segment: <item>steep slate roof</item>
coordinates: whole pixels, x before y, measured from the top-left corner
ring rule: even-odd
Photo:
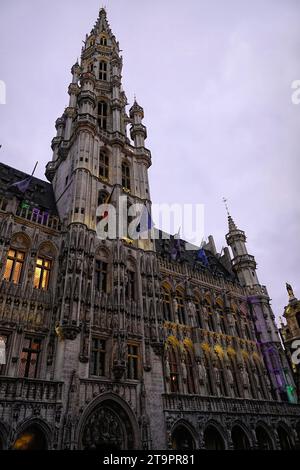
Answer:
[[[185,250],[186,241],[180,239],[180,255],[174,263],[187,263],[193,269],[210,272],[214,276],[223,278],[234,283],[239,283],[238,279],[234,272],[228,270],[221,261],[220,258],[204,247],[204,249],[208,262],[208,266],[205,266],[198,258],[198,252],[200,248],[196,248],[191,250]],[[174,244],[174,235],[169,235],[170,239],[161,239],[162,232],[159,230],[160,237],[155,240],[156,251],[159,256],[171,260],[170,252]]]
[[[15,197],[21,200],[27,200],[33,205],[43,210],[46,210],[53,215],[58,215],[53,189],[51,184],[38,178],[33,177],[28,189],[24,194],[15,187],[9,187],[13,184],[28,178],[30,175],[4,164],[0,162],[0,195],[10,198]]]

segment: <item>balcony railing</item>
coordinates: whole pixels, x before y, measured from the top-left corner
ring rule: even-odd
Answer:
[[[196,395],[164,394],[163,397],[163,406],[165,411],[176,411],[201,412],[232,413],[245,415],[248,414],[263,415],[267,414],[293,416],[300,417],[300,405],[293,404],[282,402],[263,400],[230,398],[222,397],[211,397]]]
[[[55,230],[60,230],[60,222],[58,217],[51,215],[47,212],[42,212],[37,208],[29,207],[25,207],[18,206],[16,213],[17,216],[38,224],[42,225],[48,228]]]
[[[51,402],[53,403],[60,402],[62,398],[62,392],[63,382],[46,381],[37,379],[20,378],[0,376],[0,400],[11,401],[23,401],[46,402]]]

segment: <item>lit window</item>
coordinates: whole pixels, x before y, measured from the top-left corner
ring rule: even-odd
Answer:
[[[102,151],[100,152],[99,165],[99,176],[108,179],[109,177],[109,158],[106,152]]]
[[[103,292],[107,292],[107,288],[108,268],[108,263],[105,262],[101,260],[96,260],[95,273],[96,285],[96,289],[97,289]]]
[[[106,81],[107,79],[107,63],[104,61],[100,61],[99,66],[99,79],[102,80]]]
[[[24,263],[25,257],[25,253],[23,252],[10,249],[8,252],[6,264],[3,279],[10,282],[16,283],[16,284],[20,282],[21,275]]]
[[[105,365],[106,349],[106,342],[103,340],[97,338],[93,338],[92,342],[91,375],[100,376],[105,376],[106,369]]]
[[[131,187],[130,182],[130,169],[127,163],[122,163],[122,185],[124,189],[130,190]]]
[[[107,127],[107,103],[104,101],[100,101],[98,104],[98,123],[99,127],[105,130]]]
[[[36,378],[38,370],[40,353],[41,351],[41,340],[36,338],[26,337],[24,341],[24,344],[21,355],[20,368],[19,373],[21,377]]]
[[[127,377],[128,379],[137,380],[138,378],[138,346],[130,344],[128,344],[128,351],[127,372]]]
[[[34,276],[34,288],[39,289],[47,290],[49,286],[49,282],[52,262],[49,259],[41,257],[38,257],[36,264]]]

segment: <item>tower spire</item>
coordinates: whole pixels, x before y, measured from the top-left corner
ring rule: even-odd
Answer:
[[[228,218],[228,222],[229,232],[231,232],[237,230],[237,227],[229,211],[228,201],[229,200],[224,197],[222,199],[224,203]]]

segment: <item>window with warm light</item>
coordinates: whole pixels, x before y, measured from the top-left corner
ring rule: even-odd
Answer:
[[[11,249],[9,249],[7,257],[5,269],[3,279],[10,282],[17,284],[20,282],[22,272],[25,258],[25,254],[24,252]]]
[[[42,257],[38,257],[36,263],[34,277],[34,288],[39,289],[47,290],[49,286],[49,282],[51,270],[51,264],[52,264],[51,260]]]

